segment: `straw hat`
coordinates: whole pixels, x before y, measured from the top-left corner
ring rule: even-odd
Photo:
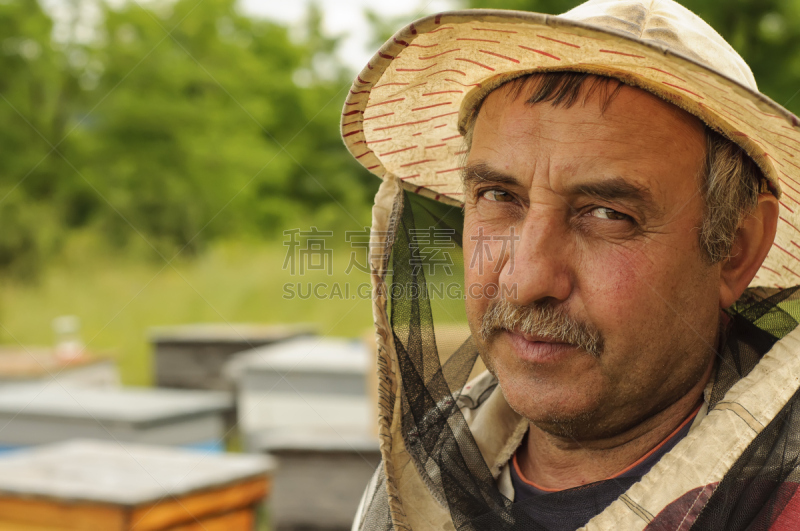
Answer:
[[[800,119],[759,92],[750,68],[725,40],[700,18],[672,0],[591,0],[560,16],[505,10],[469,10],[449,12],[423,18],[401,30],[381,48],[357,77],[345,102],[342,119],[342,135],[349,150],[365,168],[384,179],[394,176],[409,190],[455,206],[464,203],[460,171],[464,153],[463,126],[474,105],[500,84],[512,78],[535,71],[578,71],[614,77],[650,92],[690,112],[746,150],[763,171],[782,206],[775,244],[754,280],[753,285],[782,287],[800,284]]]

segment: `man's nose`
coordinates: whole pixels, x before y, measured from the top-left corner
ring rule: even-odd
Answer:
[[[514,304],[523,306],[547,299],[563,301],[568,298],[573,288],[573,282],[569,260],[571,244],[567,227],[556,211],[532,212],[530,210],[522,222],[516,225],[510,252],[506,254],[499,278],[500,287],[504,298]]]

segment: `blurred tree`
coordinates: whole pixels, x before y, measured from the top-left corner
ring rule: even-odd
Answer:
[[[64,66],[64,59],[51,46],[52,21],[36,2],[24,1],[0,2],[0,108],[0,223],[3,229],[0,233],[0,269],[8,269],[25,276],[34,274],[44,252],[52,246],[58,218],[53,212],[53,200],[66,164],[52,149],[63,137],[74,94],[78,91],[75,77]]]
[[[720,33],[742,56],[752,69],[761,91],[796,114],[800,114],[800,3],[796,0],[730,0],[723,2],[716,0],[681,0],[680,3],[700,16]],[[524,10],[555,14],[563,13],[580,4],[580,0],[467,0],[468,7]]]
[[[70,229],[94,230],[120,246],[143,239],[168,259],[181,250],[195,251],[210,239],[243,236],[276,237],[290,224],[307,229],[311,225],[359,228],[369,220],[369,206],[377,184],[345,151],[338,133],[339,112],[352,77],[334,56],[338,41],[322,34],[320,9],[312,5],[301,38],[292,40],[286,27],[268,21],[251,19],[237,12],[235,0],[177,0],[168,3],[106,2],[102,0],[69,0],[59,3],[70,15],[54,42],[54,22],[35,0],[0,0],[0,207],[0,269],[35,272],[35,267]],[[81,20],[91,7],[97,20]]]
[[[275,236],[289,224],[326,215],[327,221],[365,219],[369,194],[363,184],[369,177],[345,153],[338,135],[338,118],[347,75],[332,55],[336,42],[321,37],[319,12],[312,8],[306,33],[302,43],[292,43],[285,27],[241,16],[235,9],[235,0],[178,1],[161,16],[131,3],[119,10],[106,9],[104,32],[106,37],[94,52],[104,68],[94,92],[97,98],[109,94],[84,132],[86,176],[123,216],[94,200],[104,226],[121,242],[133,235],[127,220],[156,244],[192,250],[208,238],[247,233]]]

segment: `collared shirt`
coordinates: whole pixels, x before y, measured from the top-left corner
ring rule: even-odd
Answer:
[[[534,521],[551,531],[572,531],[581,527],[598,514],[643,477],[663,456],[675,447],[687,434],[700,409],[699,405],[678,427],[659,444],[635,462],[608,479],[565,490],[554,490],[541,487],[524,477],[517,460],[518,451],[511,460],[511,479],[515,493],[515,504]]]

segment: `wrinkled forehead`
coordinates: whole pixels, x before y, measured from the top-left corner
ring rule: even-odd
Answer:
[[[602,157],[605,153],[610,158],[630,158],[633,164],[638,160],[654,162],[660,157],[665,165],[670,166],[678,162],[672,158],[689,158],[700,160],[705,153],[706,139],[706,126],[696,117],[641,89],[613,83],[602,86],[586,83],[571,94],[541,92],[541,82],[535,79],[523,86],[509,83],[488,94],[478,111],[469,139],[472,143],[468,159],[487,158],[517,159],[537,155],[541,149],[556,150],[561,154],[567,153],[579,158],[583,156]],[[544,101],[533,102],[538,98],[543,94]]]
[[[473,107],[464,114],[468,117],[463,124],[467,149],[471,147],[475,124],[480,117],[485,122],[489,113],[495,121],[501,116],[510,123],[518,122],[525,123],[525,115],[536,115],[536,120],[527,122],[530,126],[537,123],[544,131],[554,116],[568,115],[577,127],[582,126],[583,130],[574,133],[590,133],[593,128],[613,123],[617,124],[621,134],[629,133],[657,131],[676,141],[683,139],[696,140],[695,132],[707,130],[705,124],[696,116],[645,90],[625,84],[615,78],[569,72],[549,72],[515,78],[495,87],[473,102]],[[537,107],[534,113],[526,112],[531,107]]]

